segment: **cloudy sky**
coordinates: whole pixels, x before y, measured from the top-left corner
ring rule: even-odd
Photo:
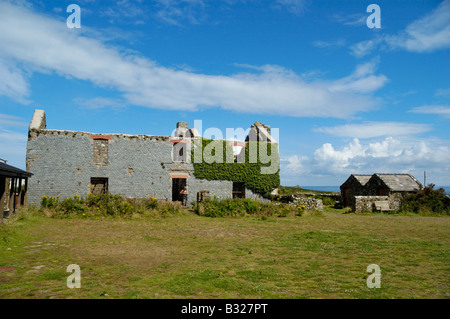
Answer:
[[[0,0],[0,156],[11,164],[24,169],[28,126],[35,108],[47,111],[47,128],[104,133],[170,135],[177,122],[201,120],[203,129],[217,127],[225,133],[227,128],[247,128],[257,120],[279,129],[282,185],[340,185],[351,173],[412,173],[421,181],[426,170],[427,181],[440,185],[450,185],[450,1],[300,0],[164,0],[76,1]],[[66,8],[74,2],[81,8],[81,28],[68,28],[66,21],[71,14]],[[374,2],[381,8],[381,28],[369,28],[367,7]]]

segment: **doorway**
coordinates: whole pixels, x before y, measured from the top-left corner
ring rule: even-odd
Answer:
[[[172,201],[182,201],[182,198],[180,192],[187,184],[187,179],[185,178],[173,178],[172,181]]]
[[[344,203],[343,203],[345,208],[346,207],[350,206],[350,191],[348,187],[344,188],[344,197],[343,199]]]
[[[245,198],[245,183],[241,182],[233,182],[232,197],[233,198]]]
[[[91,178],[91,183],[90,192],[94,194],[104,194],[108,192],[108,178],[94,177]]]

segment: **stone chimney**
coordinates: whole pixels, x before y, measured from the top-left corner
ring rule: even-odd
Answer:
[[[34,112],[29,128],[29,131],[34,130],[41,130],[46,129],[46,118],[45,111],[43,110],[36,109]]]
[[[188,123],[186,122],[179,122],[178,121],[177,126],[175,133],[175,137],[186,137],[186,133],[188,132]]]

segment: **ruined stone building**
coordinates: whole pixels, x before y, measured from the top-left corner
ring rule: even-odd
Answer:
[[[261,199],[261,195],[245,187],[243,181],[202,179],[194,177],[194,165],[189,161],[190,155],[185,146],[203,137],[194,129],[189,129],[187,123],[179,122],[173,136],[106,134],[47,129],[45,111],[36,110],[30,123],[26,159],[27,171],[34,173],[28,182],[28,202],[38,205],[43,196],[58,196],[62,199],[76,195],[87,196],[89,192],[96,193],[108,192],[126,197],[141,198],[151,196],[163,201],[173,201],[180,200],[180,190],[186,185],[189,192],[188,202],[192,203],[200,192],[207,193],[220,199],[238,197]],[[261,132],[265,132],[270,143],[276,144],[270,140],[270,127],[264,126]],[[233,146],[245,146],[245,142],[224,141]],[[262,123],[255,124],[250,131],[260,133],[259,129]],[[276,150],[278,157],[278,146]]]
[[[345,206],[350,207],[356,212],[360,212],[366,209],[372,211],[372,210],[385,211],[396,210],[400,208],[402,198],[405,194],[417,192],[424,186],[411,174],[376,174],[370,175],[360,175],[352,174],[340,187],[342,199]]]

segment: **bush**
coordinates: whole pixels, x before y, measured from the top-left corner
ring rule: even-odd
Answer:
[[[41,200],[41,207],[44,208],[54,208],[57,206],[58,202],[58,200],[59,196],[55,197],[51,197],[43,196]]]
[[[432,214],[443,214],[450,215],[450,201],[449,197],[445,195],[445,191],[442,187],[436,190],[434,188],[435,184],[429,184],[428,186],[416,193],[407,195],[403,198],[401,206],[400,211],[405,212],[410,212],[427,215]]]
[[[329,207],[333,206],[334,207],[336,203],[336,200],[330,197],[324,196],[319,196],[316,198],[322,199],[323,205],[326,206],[331,206]]]
[[[194,212],[200,216],[211,217],[224,217],[229,216],[234,217],[250,215],[255,216],[272,216],[285,217],[291,214],[301,215],[294,206],[280,203],[264,203],[248,199],[228,199],[220,200],[213,198],[215,199],[207,199],[194,205]]]
[[[106,216],[123,217],[127,218],[139,214],[150,213],[155,216],[159,215],[163,217],[179,213],[183,210],[175,203],[159,203],[157,199],[152,197],[141,199],[130,198],[126,199],[118,195],[112,195],[108,193],[104,194],[95,194],[89,193],[85,199],[77,195],[71,198],[67,198],[60,202],[58,198],[43,196],[41,203],[41,211],[53,217],[63,218],[73,216],[89,217],[90,216]]]
[[[58,208],[64,212],[64,214],[71,215],[71,214],[80,215],[87,212],[87,208],[79,199],[79,197],[75,197],[73,198],[68,198],[59,203]]]

